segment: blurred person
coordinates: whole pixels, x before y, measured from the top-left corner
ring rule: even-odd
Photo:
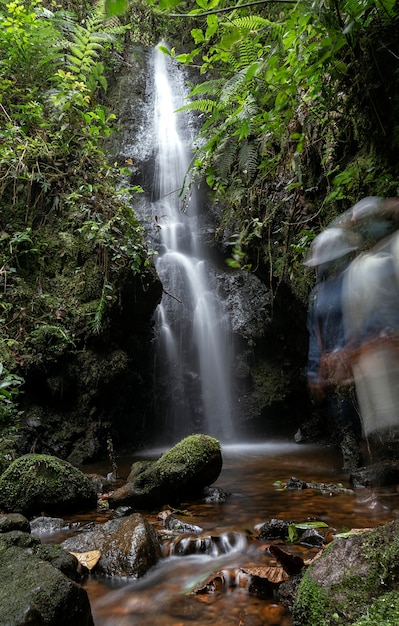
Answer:
[[[399,458],[399,262],[399,231],[386,237],[370,250],[362,253],[354,260],[344,276],[343,289],[343,305],[345,336],[351,351],[352,368],[361,418],[363,436],[367,442],[371,459]],[[378,232],[385,217],[377,214],[376,219]]]
[[[344,275],[355,253],[359,250],[361,239],[357,234],[345,228],[331,227],[324,231],[313,240],[310,257],[305,261],[305,266],[316,268],[316,284],[309,295],[308,322],[309,342],[307,367],[306,372],[310,391],[313,397],[326,400],[327,429],[332,433],[340,446],[343,458],[343,467],[345,471],[353,470],[360,465],[360,446],[361,428],[352,385],[351,360],[346,357],[346,340],[343,319],[343,287]]]

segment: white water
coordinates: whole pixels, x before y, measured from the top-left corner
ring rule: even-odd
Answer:
[[[231,411],[230,371],[232,360],[229,321],[222,309],[217,294],[217,281],[207,260],[198,235],[198,203],[194,194],[186,210],[182,211],[182,201],[179,194],[188,168],[191,148],[190,142],[188,113],[175,113],[186,102],[184,80],[177,67],[167,55],[155,48],[153,59],[154,85],[154,142],[156,151],[153,193],[153,209],[161,240],[156,269],[165,293],[155,315],[157,339],[156,352],[156,379],[158,402],[164,415],[159,416],[164,423],[165,433],[170,437],[176,438],[195,432],[207,433],[225,442],[234,438]]]

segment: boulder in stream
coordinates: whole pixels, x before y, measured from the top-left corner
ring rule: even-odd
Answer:
[[[399,521],[394,521],[373,529],[337,537],[323,554],[306,571],[298,587],[293,607],[294,626],[307,626],[311,625],[326,626],[334,625],[341,626],[361,626],[381,624],[399,624],[399,595],[397,590],[399,586]]]
[[[68,462],[50,455],[34,454],[29,454],[18,458],[8,467],[0,477],[0,508],[7,512],[14,512],[29,516],[43,513],[61,513],[66,512],[70,513],[79,509],[90,508],[97,505],[97,495],[94,486],[86,475]]]
[[[109,505],[112,509],[122,505],[138,508],[153,508],[165,504],[178,502],[183,498],[195,497],[202,493],[205,488],[217,480],[222,468],[221,444],[215,439],[207,435],[197,434],[185,438],[164,454],[157,460],[152,462],[138,462],[133,465],[127,483],[112,494],[109,500]]]
[[[83,553],[98,549],[101,553],[101,557],[96,565],[96,572],[117,577],[132,577],[137,578],[143,576],[150,568],[156,564],[161,557],[161,548],[157,533],[151,524],[138,512],[125,518],[113,519],[97,527],[92,531],[81,533],[64,541],[61,546],[70,553]]]
[[[42,545],[39,539],[21,531],[16,530],[0,534],[0,623],[5,626],[79,626],[94,626],[89,600],[86,592],[73,578],[77,577],[77,560],[58,546]]]
[[[381,487],[395,485],[399,484],[399,460],[383,460],[366,466],[353,471],[350,476],[350,482],[355,487]]]

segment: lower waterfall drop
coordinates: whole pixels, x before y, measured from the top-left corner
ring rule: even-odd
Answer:
[[[200,241],[199,224],[199,203],[194,194],[186,210],[182,210],[181,191],[191,156],[192,138],[190,130],[193,124],[187,118],[188,112],[175,112],[187,102],[183,71],[165,54],[156,47],[152,56],[154,112],[153,128],[155,161],[152,209],[160,240],[155,265],[164,290],[162,300],[155,313],[156,333],[155,358],[155,399],[158,425],[163,434],[172,440],[196,432],[204,432],[224,442],[234,439],[231,411],[231,390],[232,342],[229,319],[222,307],[217,292],[218,287],[217,274],[208,261],[206,251]]]

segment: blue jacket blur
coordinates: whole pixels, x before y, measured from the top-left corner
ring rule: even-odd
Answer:
[[[338,274],[322,278],[311,291],[309,299],[308,321],[307,323],[309,334],[308,362],[306,372],[309,382],[314,385],[319,383],[319,371],[321,358],[323,353],[340,349],[345,346],[345,336],[343,320],[342,301],[343,271]]]

